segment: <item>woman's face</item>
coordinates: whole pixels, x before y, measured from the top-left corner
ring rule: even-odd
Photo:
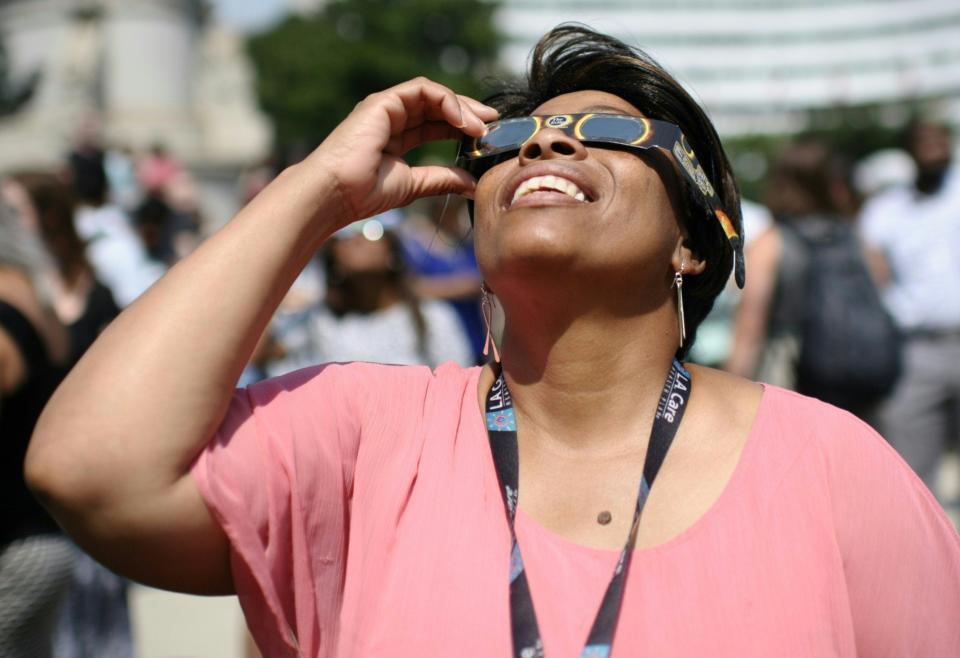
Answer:
[[[351,276],[361,274],[377,274],[389,271],[392,257],[386,239],[370,240],[360,233],[336,239],[331,246],[340,276]]]
[[[494,166],[479,179],[475,197],[476,249],[481,268],[495,292],[499,284],[509,285],[519,277],[574,274],[597,284],[606,277],[625,285],[658,285],[672,274],[670,262],[680,235],[670,196],[653,164],[653,157],[641,158],[636,152],[587,146],[553,128],[542,130],[524,145],[517,157]],[[598,111],[641,116],[634,106],[617,96],[601,91],[580,91],[556,97],[538,107],[534,114],[545,115]]]

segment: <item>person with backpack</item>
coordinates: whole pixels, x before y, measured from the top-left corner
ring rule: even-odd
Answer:
[[[952,442],[955,446],[960,430],[960,241],[960,170],[952,163],[950,134],[945,126],[919,118],[906,127],[903,144],[917,166],[914,183],[891,188],[867,202],[859,219],[865,241],[884,255],[882,278],[884,299],[905,336],[903,378],[879,412],[879,423],[887,439],[931,488],[936,483],[941,457]]]
[[[855,203],[840,160],[823,144],[810,140],[795,143],[784,150],[775,162],[769,184],[768,206],[778,221],[750,247],[751,266],[760,270],[745,290],[735,324],[735,344],[727,367],[731,371],[792,389],[846,409],[870,421],[878,405],[893,388],[900,374],[900,335],[894,321],[884,307],[868,268],[864,250],[848,218]]]

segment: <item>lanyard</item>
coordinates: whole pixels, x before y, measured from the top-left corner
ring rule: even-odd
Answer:
[[[515,519],[518,500],[518,481],[519,471],[516,421],[511,397],[501,371],[486,399],[486,422],[493,459],[501,487],[512,539],[512,546],[509,571],[511,621],[514,658],[544,658],[543,647],[523,562],[515,531]],[[581,658],[606,658],[610,653],[623,596],[625,579],[630,565],[642,511],[658,471],[677,432],[692,388],[690,373],[675,359],[665,382],[658,404],[645,460],[631,529],[581,654]]]

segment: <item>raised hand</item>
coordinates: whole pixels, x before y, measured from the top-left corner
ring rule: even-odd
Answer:
[[[358,104],[354,110],[303,163],[309,167],[325,171],[333,183],[333,189],[343,213],[342,223],[347,223],[397,207],[405,206],[416,198],[451,193],[472,196],[476,182],[470,174],[460,168],[443,166],[409,166],[402,156],[415,147],[430,141],[459,138],[464,134],[475,136],[483,135],[485,123],[496,119],[497,111],[473,99],[456,94],[445,86],[421,77],[371,95]]]

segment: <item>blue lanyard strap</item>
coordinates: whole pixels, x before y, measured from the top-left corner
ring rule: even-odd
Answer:
[[[511,396],[501,371],[486,398],[486,422],[492,455],[503,497],[512,539],[512,545],[509,572],[512,639],[514,658],[544,658],[543,646],[524,566],[515,531],[515,521],[518,499],[519,465],[516,421]],[[657,474],[674,439],[692,389],[690,373],[675,359],[668,374],[659,400],[648,446],[631,528],[580,658],[606,658],[610,653],[624,593],[624,584],[635,544],[642,511]]]

